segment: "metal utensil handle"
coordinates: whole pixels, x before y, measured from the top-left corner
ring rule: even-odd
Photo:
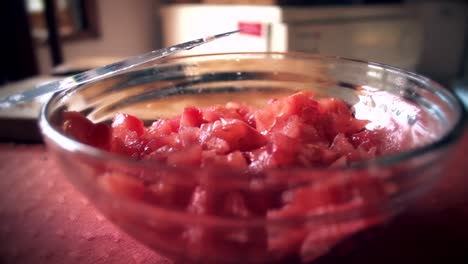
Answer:
[[[190,41],[178,44],[170,47],[152,51],[138,56],[133,57],[128,59],[90,70],[56,81],[50,82],[39,86],[33,89],[25,91],[21,93],[8,96],[0,99],[0,109],[9,107],[32,99],[39,96],[49,93],[63,90],[92,81],[100,79],[148,62],[166,57],[183,50],[187,50],[219,38],[227,36],[238,32],[240,31],[236,30]]]

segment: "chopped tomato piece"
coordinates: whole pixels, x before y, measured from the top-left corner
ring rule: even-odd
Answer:
[[[253,128],[243,121],[238,119],[222,119],[216,121],[212,123],[203,124],[201,127],[201,133],[200,137],[202,142],[206,142],[213,138],[219,138],[227,142],[230,147],[230,151],[239,150],[246,151],[260,147],[266,143],[266,138]]]
[[[64,133],[81,142],[101,149],[109,151],[111,143],[112,132],[110,128],[107,124],[102,123],[98,123],[94,124],[84,116],[77,112],[65,112],[62,119],[64,119],[62,129]]]
[[[113,136],[124,140],[127,135],[131,132],[135,132],[137,137],[141,137],[145,132],[145,128],[143,123],[144,122],[139,119],[138,118],[128,114],[126,114],[120,113],[115,116],[112,124]]]
[[[62,131],[67,135],[83,143],[88,144],[89,142],[89,132],[93,125],[94,124],[79,112],[65,112],[63,115],[63,120]]]
[[[205,122],[203,118],[202,112],[198,108],[192,107],[186,107],[183,112],[180,119],[180,127],[200,127],[201,124]]]

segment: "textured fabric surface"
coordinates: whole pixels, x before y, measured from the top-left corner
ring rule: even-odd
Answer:
[[[126,263],[153,263],[160,264],[169,262],[121,232],[98,212],[87,199],[70,185],[57,166],[49,153],[41,146],[28,146],[0,145],[0,263]]]

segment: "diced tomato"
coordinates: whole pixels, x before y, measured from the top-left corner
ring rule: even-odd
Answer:
[[[189,147],[193,145],[199,145],[200,129],[197,127],[181,127],[179,130],[177,137],[177,142],[176,144],[180,145],[182,147]]]
[[[99,177],[99,185],[107,191],[127,198],[140,200],[144,198],[145,188],[143,184],[140,180],[133,178],[129,176],[116,173],[109,173],[111,174],[106,174]]]
[[[243,103],[233,102],[229,102],[226,104],[226,108],[231,110],[235,110],[246,122],[246,117],[251,111],[251,109],[247,105]],[[234,116],[233,118],[235,118]]]
[[[350,110],[348,106],[341,100],[334,98],[323,98],[317,101],[320,106],[320,109],[322,113],[331,113],[340,115],[345,116],[347,117],[352,115]]]
[[[106,124],[100,123],[99,123],[92,126],[89,132],[88,139],[89,137],[89,144],[95,147],[105,150],[109,151],[111,147],[112,134],[112,130],[110,126]]]
[[[273,157],[269,151],[268,150],[266,146],[247,153],[248,158],[250,162],[249,167],[250,170],[254,172],[260,172],[266,169],[272,168],[276,167],[276,163]]]
[[[203,145],[204,149],[209,150],[215,150],[213,151],[217,154],[225,154],[229,152],[230,151],[230,147],[228,142],[225,140],[221,138],[217,137],[212,137],[203,142]]]
[[[141,137],[145,132],[145,128],[143,122],[139,119],[131,115],[120,113],[118,113],[114,118],[112,125],[112,133],[114,137],[117,137],[125,141],[125,137],[130,133],[128,132],[135,132],[137,137]]]
[[[243,154],[239,151],[235,151],[230,153],[226,156],[227,164],[230,166],[228,167],[237,168],[243,168],[247,166],[247,163],[245,158]]]
[[[230,108],[228,108],[220,105],[209,107],[203,110],[203,119],[207,121],[208,122],[214,122],[221,119],[242,119],[242,116],[238,113],[238,109],[233,107],[232,103]]]
[[[106,150],[140,159],[156,160],[178,166],[182,164],[208,166],[248,167],[253,171],[259,171],[268,168],[295,166],[329,166],[373,158],[389,148],[383,142],[383,133],[379,131],[369,131],[364,128],[369,121],[355,119],[349,107],[341,100],[333,98],[314,100],[312,92],[300,92],[283,98],[271,99],[262,109],[252,109],[242,103],[230,102],[224,106],[220,105],[204,108],[186,107],[182,114],[169,119],[159,119],[146,129],[140,119],[127,114],[117,114],[114,119],[111,132],[104,124],[94,124],[78,113],[72,112],[65,113],[63,129],[65,133],[82,142]]]
[[[334,175],[332,171],[319,181],[310,181],[310,185],[289,184],[289,180],[308,178],[317,176],[308,170],[291,170],[290,174],[284,173],[287,169],[346,166],[353,162],[374,158],[388,152],[393,144],[384,130],[370,131],[366,129],[368,121],[355,119],[351,110],[342,100],[330,98],[314,100],[311,92],[300,92],[289,96],[270,100],[263,108],[253,109],[242,103],[231,102],[206,108],[186,107],[181,114],[169,119],[160,119],[145,128],[143,122],[136,117],[125,114],[116,114],[111,127],[104,124],[94,124],[79,113],[71,112],[64,113],[62,130],[67,135],[83,143],[116,153],[156,164],[183,168],[171,170],[163,169],[165,178],[138,176],[142,179],[113,173],[106,174],[99,179],[100,186],[110,192],[174,211],[184,210],[195,216],[211,216],[244,218],[257,217],[267,220],[282,220],[289,217],[321,215],[327,213],[342,212],[386,198],[389,189],[381,179],[364,174]],[[302,225],[293,228],[274,225],[250,229],[242,227],[229,230],[217,230],[206,225],[197,224],[165,233],[181,243],[195,260],[201,253],[221,258],[236,257],[239,251],[246,255],[261,256],[266,252],[278,260],[294,251],[308,260],[316,258],[344,238],[368,225],[365,220],[358,223],[347,223],[348,226]],[[253,180],[247,191],[234,185],[228,190],[219,183],[218,178],[233,176],[228,174],[232,169],[238,176]],[[279,184],[277,188],[264,187],[272,182]],[[193,168],[195,173],[186,172]],[[261,184],[254,183],[257,178]]]
[[[93,123],[85,117],[85,116],[78,112],[73,112],[64,112],[63,116],[63,120],[62,131],[67,135],[85,144],[89,144],[89,133],[92,127],[93,127]]]
[[[203,118],[202,112],[198,108],[192,107],[185,107],[180,119],[180,126],[178,127],[200,127],[201,124],[206,122]]]
[[[177,184],[177,185],[166,180],[161,180],[158,182],[147,186],[146,196],[146,200],[153,204],[166,208],[175,209],[186,210],[194,190],[192,186],[183,184]]]
[[[265,107],[274,113],[278,117],[288,116],[293,115],[301,115],[305,109],[310,107],[315,102],[309,99],[313,96],[311,92],[299,92],[294,94],[287,97],[276,100],[270,101],[269,106]]]
[[[373,131],[367,130],[354,134],[349,138],[356,149],[359,146],[363,147],[363,148],[368,150],[372,147],[374,146],[378,146],[384,143],[383,140],[384,135],[379,131]]]
[[[339,183],[335,181],[324,183],[313,186],[300,188],[289,193],[283,196],[285,205],[279,210],[270,212],[270,216],[273,218],[278,218],[302,215],[306,213],[312,213],[321,208],[347,203],[353,199],[353,190],[345,183]]]
[[[314,112],[317,108],[317,103],[314,99],[312,101],[313,93],[309,91],[302,91],[304,92],[299,92],[289,96],[285,98],[286,102],[282,109],[282,112],[280,112],[279,116],[286,115],[302,115],[305,113],[309,114]]]
[[[146,130],[145,136],[149,139],[153,138],[166,136],[170,135],[170,134],[178,131],[179,125],[180,120],[168,119],[160,119],[154,122],[153,122],[151,126],[149,126]]]
[[[243,121],[238,119],[222,119],[211,123],[203,124],[201,127],[201,142],[203,143],[207,142],[214,137],[223,139],[224,141],[228,142],[231,151],[237,150],[246,151],[260,147],[266,144],[266,138],[253,128]]]
[[[153,151],[152,151],[148,154],[143,156],[142,158],[145,160],[152,160],[160,162],[166,162],[168,157],[177,150],[175,148],[168,145],[165,145],[161,147]]]
[[[292,115],[296,115],[305,118],[306,120],[313,119],[316,115],[317,103],[310,98],[314,95],[310,92],[300,92],[285,98],[279,99],[270,100],[267,104],[264,109],[260,109],[256,111],[254,115],[256,124],[259,131],[263,134],[270,130],[275,125],[279,118],[286,120]]]
[[[198,215],[209,214],[211,213],[214,206],[213,206],[216,201],[217,200],[212,199],[213,195],[207,188],[202,186],[199,186],[193,191],[191,200],[188,206],[187,211],[190,213],[196,214]]]
[[[127,149],[126,149],[124,141],[122,139],[115,137],[113,138],[112,138],[110,151],[113,153],[115,153],[123,155],[128,155],[127,153]]]
[[[301,128],[303,123],[302,123],[297,115],[292,115],[285,118],[277,118],[275,123],[271,129],[271,132],[276,133],[280,133],[291,138],[298,138],[300,137],[302,133]]]
[[[126,134],[124,139],[118,138],[120,137],[113,137],[111,143],[111,151],[117,153],[122,154],[138,159],[145,150],[146,143],[141,140],[138,136],[136,132],[130,131]]]
[[[193,145],[187,148],[186,148],[182,151],[174,151],[172,154],[168,156],[167,161],[168,165],[175,166],[200,166],[202,155],[202,150],[201,146],[197,145]]]
[[[65,112],[63,117],[64,119],[62,129],[64,133],[79,141],[101,149],[109,151],[110,149],[112,133],[111,128],[106,124],[102,123],[98,123],[94,124],[84,116],[77,112]]]
[[[354,147],[349,141],[346,137],[345,135],[340,133],[334,139],[330,147],[330,149],[339,153],[346,154],[348,154],[354,151],[355,150]]]
[[[177,141],[176,140],[177,136],[175,133],[171,133],[173,134],[163,137],[164,136],[159,137],[155,137],[148,140],[145,145],[144,147],[144,151],[143,156],[149,155],[150,154],[155,151],[156,151],[162,147],[167,146],[175,146]]]
[[[271,141],[271,145],[269,145],[271,153],[275,162],[276,166],[282,167],[286,167],[295,164],[297,155],[299,151],[300,143],[299,139],[289,137],[280,133],[276,133],[271,135],[270,139]]]
[[[327,128],[328,134],[330,138],[334,138],[337,134],[342,133],[346,135],[350,135],[359,132],[364,129],[368,122],[369,121],[355,119],[349,107],[341,100],[334,98],[326,98],[319,100],[320,108],[322,115],[327,120],[323,122]]]
[[[202,166],[207,167],[212,166],[230,168],[242,169],[247,167],[247,162],[243,154],[239,151],[235,151],[230,153],[226,155],[219,155],[214,151],[203,151],[202,156]]]
[[[249,121],[255,124],[256,128],[260,133],[265,134],[275,125],[276,121],[276,117],[275,113],[270,110],[265,109],[263,110],[259,110],[253,113],[253,121]]]
[[[246,203],[246,201],[244,197],[238,192],[232,192],[226,195],[224,202],[224,208],[225,215],[239,217],[247,217],[251,215],[251,213]]]
[[[260,109],[252,109],[242,103],[230,102],[224,106],[218,105],[202,109],[194,107],[186,107],[181,115],[168,119],[159,119],[146,129],[142,121],[133,116],[120,113],[115,116],[111,130],[104,124],[94,124],[77,112],[65,112],[62,129],[64,133],[82,142],[103,149],[140,159],[158,160],[174,164],[183,164],[184,151],[201,148],[196,155],[187,155],[188,164],[209,165],[208,159],[215,165],[223,164],[236,167],[247,166],[254,171],[270,168],[294,166],[327,166],[373,158],[382,152],[390,150],[389,144],[384,143],[384,133],[377,131],[369,131],[364,128],[369,121],[355,119],[349,107],[341,100],[333,98],[314,100],[312,92],[301,92],[282,98],[269,100],[265,107]]]
[[[341,154],[329,149],[328,146],[324,146],[319,144],[307,144],[302,147],[298,156],[299,164],[305,167],[319,166],[320,167],[326,166],[330,164],[336,160]]]

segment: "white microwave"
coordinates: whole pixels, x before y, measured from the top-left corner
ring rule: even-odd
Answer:
[[[299,7],[260,6],[213,5],[176,4],[163,6],[160,11],[162,26],[163,45],[166,46],[211,34],[215,34],[236,29],[241,29],[241,33],[199,47],[190,52],[203,53],[257,51],[301,51],[326,54],[371,61],[379,62],[410,70],[414,70],[420,60],[422,37],[422,30],[420,21],[415,16],[411,6],[402,5],[331,7]]]

